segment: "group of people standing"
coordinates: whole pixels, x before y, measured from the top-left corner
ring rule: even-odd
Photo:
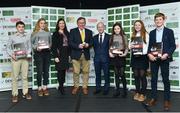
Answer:
[[[85,28],[86,23],[86,19],[83,17],[79,17],[77,20],[77,28],[72,29],[68,32],[65,21],[63,19],[59,19],[57,22],[55,31],[52,36],[48,29],[46,20],[42,18],[39,19],[30,38],[30,36],[26,34],[24,30],[25,25],[22,21],[16,22],[17,33],[9,38],[8,46],[8,52],[12,59],[12,102],[18,102],[18,96],[17,79],[20,72],[21,71],[22,78],[23,82],[23,97],[27,99],[32,99],[31,95],[28,92],[28,82],[27,78],[28,68],[28,57],[22,58],[17,59],[13,51],[13,44],[21,42],[25,43],[27,52],[29,55],[32,47],[34,58],[35,64],[37,68],[37,72],[38,96],[48,96],[49,92],[47,87],[48,83],[50,61],[52,52],[54,59],[57,72],[57,77],[59,84],[59,90],[61,94],[65,94],[64,84],[66,71],[69,66],[69,59],[73,60],[72,61],[73,71],[73,77],[74,85],[71,92],[74,96],[79,92],[80,88],[79,77],[80,79],[80,73],[82,73],[82,91],[84,95],[88,95],[88,84],[90,64],[90,48],[93,47],[95,55],[94,56],[94,63],[96,78],[96,88],[94,92],[95,95],[101,93],[106,96],[109,92],[110,83],[109,70],[109,65],[113,65],[115,74],[115,89],[113,97],[118,97],[120,94],[120,84],[122,81],[123,90],[122,97],[125,98],[127,97],[127,84],[125,72],[126,62],[126,58],[129,50],[131,50],[134,48],[134,44],[137,37],[141,38],[143,42],[142,47],[142,55],[136,55],[131,52],[131,63],[130,65],[132,68],[135,81],[135,94],[133,99],[141,102],[146,99],[146,89],[147,85],[146,72],[150,65],[151,73],[152,73],[151,78],[151,97],[150,101],[146,101],[148,106],[153,106],[157,101],[157,86],[158,70],[160,66],[164,85],[164,109],[167,110],[170,108],[170,94],[169,71],[169,62],[172,61],[172,55],[176,47],[175,43],[174,34],[172,30],[164,26],[165,19],[165,15],[162,13],[157,13],[154,17],[156,28],[149,33],[146,30],[144,24],[141,20],[137,20],[134,22],[132,36],[129,41],[120,23],[116,22],[113,26],[111,35],[105,33],[105,26],[103,22],[97,23],[97,27],[98,33],[94,37],[91,30]],[[152,53],[152,48],[157,43],[161,43],[163,48],[162,49],[162,54],[159,58],[155,57]],[[101,70],[103,70],[103,73],[105,82],[103,88],[101,85],[101,79],[102,75]],[[41,43],[42,41],[46,42],[46,45]],[[39,46],[42,44],[45,46]]]

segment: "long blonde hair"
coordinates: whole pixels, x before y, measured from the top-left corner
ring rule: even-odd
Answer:
[[[46,26],[45,27],[44,31],[49,32],[48,26],[46,20],[44,18],[40,18],[37,22],[33,31],[33,34],[37,33],[38,31],[39,33],[40,28],[39,24],[41,21],[45,21]]]
[[[131,41],[133,41],[136,36],[137,32],[135,29],[135,23],[138,22],[141,24],[141,36],[143,39],[144,43],[146,43],[146,34],[147,32],[145,28],[144,23],[140,20],[136,20],[134,23],[133,30],[132,28],[133,33],[132,34]]]

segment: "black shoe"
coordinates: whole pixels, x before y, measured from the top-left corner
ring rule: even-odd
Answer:
[[[103,95],[108,95],[109,91],[107,90],[108,91],[103,91]]]
[[[127,97],[127,92],[125,92],[127,91],[123,92],[122,96],[120,97],[125,98]]]
[[[116,90],[113,95],[114,98],[116,98],[120,95],[120,91],[118,90]]]
[[[102,91],[100,90],[96,90],[92,93],[95,95],[100,93]]]

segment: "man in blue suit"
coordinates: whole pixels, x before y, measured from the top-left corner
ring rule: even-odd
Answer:
[[[157,87],[158,73],[159,67],[161,68],[162,80],[163,80],[164,88],[164,110],[166,111],[170,109],[170,90],[169,71],[169,62],[172,61],[172,55],[176,48],[174,35],[173,30],[169,29],[165,27],[164,28],[165,16],[163,13],[158,13],[154,16],[154,20],[156,25],[156,29],[152,30],[150,33],[149,45],[148,50],[148,56],[150,60],[151,70],[152,75],[151,82],[151,89],[152,89],[151,93],[151,97],[150,101],[148,101],[147,105],[150,106],[152,106],[156,104],[157,98]],[[155,44],[156,45],[157,45],[159,42],[161,45],[160,49],[161,51],[157,58],[152,52]]]
[[[103,70],[104,75],[105,85],[104,83],[103,95],[107,95],[109,90],[109,43],[110,35],[109,35],[106,33],[104,31],[105,28],[104,23],[100,22],[97,25],[97,29],[99,33],[93,37],[93,45],[95,54],[94,58],[94,62],[96,77],[96,91],[95,89],[94,94],[96,94],[100,93],[102,89],[101,88],[101,70]]]
[[[71,48],[71,54],[73,69],[73,76],[74,86],[72,92],[73,95],[77,94],[79,90],[79,77],[80,71],[82,68],[82,82],[83,80],[82,88],[83,94],[86,95],[88,94],[88,81],[89,77],[90,59],[90,52],[89,50],[92,45],[92,31],[88,29],[85,28],[86,22],[86,21],[84,17],[80,17],[77,19],[77,23],[78,27],[73,29],[71,29],[70,33],[69,44]]]

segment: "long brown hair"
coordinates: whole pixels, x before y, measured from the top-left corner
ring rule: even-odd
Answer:
[[[140,32],[142,38],[143,38],[144,43],[146,43],[146,34],[147,32],[145,28],[144,23],[140,20],[136,20],[133,25],[133,30],[132,28],[133,33],[132,34],[131,41],[133,41],[136,36],[137,32],[135,29],[135,25],[138,21],[141,25],[141,32],[140,30],[141,34]]]
[[[116,26],[119,26],[120,27],[120,31],[119,35],[122,36],[122,40],[124,45],[124,50],[127,46],[125,42],[125,33],[123,29],[122,30],[122,25],[118,22],[117,22],[113,25],[112,32],[112,36],[111,36],[109,45],[112,46],[114,38],[115,32],[114,30]]]
[[[40,18],[37,22],[33,31],[33,34],[37,33],[38,31],[39,33],[40,28],[39,24],[41,21],[45,21],[46,25],[44,31],[49,32],[48,26],[46,20],[44,18]]]

